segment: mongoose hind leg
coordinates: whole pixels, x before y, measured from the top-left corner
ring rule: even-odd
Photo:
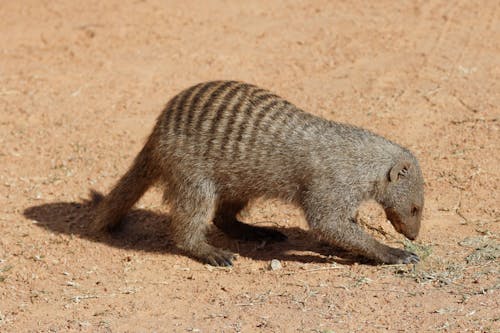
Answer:
[[[229,236],[238,239],[248,241],[259,241],[263,240],[272,241],[283,241],[287,239],[287,236],[280,232],[271,228],[254,226],[239,221],[236,216],[244,207],[247,204],[243,202],[233,202],[225,201],[220,204],[217,210],[214,220],[214,224],[222,231]]]
[[[208,222],[214,217],[216,197],[210,182],[202,181],[197,184],[183,184],[181,188],[176,188],[173,194],[175,198],[172,203],[171,216],[171,228],[173,235],[173,239],[176,243],[178,247],[194,257],[204,262],[214,266],[232,266],[232,260],[235,258],[233,253],[215,247],[209,244],[206,239],[206,233]]]

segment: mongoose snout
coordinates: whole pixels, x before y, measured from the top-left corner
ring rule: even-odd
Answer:
[[[388,219],[397,231],[402,234],[406,237],[411,240],[415,240],[418,235],[420,227],[420,219],[412,217],[407,221],[403,221],[399,214],[394,210],[389,208],[385,210]]]
[[[229,236],[247,240],[263,239],[281,241],[286,240],[286,235],[273,229],[255,226],[239,221],[237,216],[250,200],[259,197],[280,199],[295,204],[303,210],[309,227],[324,240],[334,245],[356,253],[381,263],[411,263],[419,260],[415,254],[382,244],[364,231],[355,221],[358,208],[364,200],[374,199],[382,205],[397,231],[413,240],[418,234],[423,206],[423,178],[417,159],[410,151],[368,130],[319,118],[303,111],[293,104],[273,93],[253,85],[234,81],[215,81],[198,84],[181,92],[170,100],[160,115],[152,132],[130,168],[99,204],[92,228],[97,233],[120,225],[122,218],[151,185],[158,184],[164,188],[164,199],[170,206],[170,232],[175,243],[188,254],[212,265],[232,265],[233,253],[214,247],[205,238],[207,223],[212,222]]]

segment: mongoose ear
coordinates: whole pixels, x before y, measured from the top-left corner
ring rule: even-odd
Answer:
[[[391,169],[389,173],[389,179],[391,182],[396,181],[401,178],[407,176],[409,168],[410,168],[411,164],[409,161],[404,160],[396,163]]]

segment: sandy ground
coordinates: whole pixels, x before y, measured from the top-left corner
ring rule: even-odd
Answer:
[[[1,1],[0,7],[0,332],[88,331],[117,332],[153,331],[162,332],[373,332],[500,332],[499,280],[500,50],[500,3],[496,1],[378,1],[376,6],[364,1],[117,1]],[[274,225],[290,237],[284,244],[259,244],[234,241],[213,230],[212,242],[240,253],[233,269],[216,269],[199,263],[178,252],[168,238],[168,211],[162,207],[159,190],[150,191],[127,218],[125,230],[102,241],[85,232],[93,211],[85,201],[91,188],[106,192],[131,163],[168,98],[192,84],[213,79],[239,79],[271,89],[309,112],[326,118],[366,127],[413,150],[421,162],[426,181],[426,205],[420,238],[413,244],[404,241],[385,220],[380,208],[372,204],[362,208],[361,221],[374,235],[388,244],[410,247],[424,258],[417,266],[375,266],[313,240],[298,209],[275,202],[256,201],[243,215],[244,221]],[[280,261],[283,267],[275,271],[267,269],[272,258]]]

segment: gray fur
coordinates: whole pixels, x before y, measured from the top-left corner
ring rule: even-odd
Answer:
[[[159,183],[164,187],[164,199],[171,204],[172,234],[178,246],[197,258],[214,265],[231,265],[234,254],[214,247],[207,243],[204,233],[209,221],[213,221],[222,230],[232,236],[248,239],[268,238],[282,240],[287,237],[275,230],[247,225],[237,220],[236,215],[250,200],[257,197],[278,198],[295,204],[303,209],[310,228],[321,238],[335,245],[382,263],[408,263],[418,261],[416,254],[384,245],[367,234],[355,221],[357,209],[364,200],[373,199],[381,204],[397,230],[413,240],[418,234],[423,206],[423,178],[416,158],[406,149],[364,129],[319,118],[305,112],[278,96],[256,86],[234,81],[215,81],[200,84],[185,90],[171,100],[159,117],[152,133],[130,169],[100,204],[92,229],[99,231],[116,227],[124,215],[152,184]]]

